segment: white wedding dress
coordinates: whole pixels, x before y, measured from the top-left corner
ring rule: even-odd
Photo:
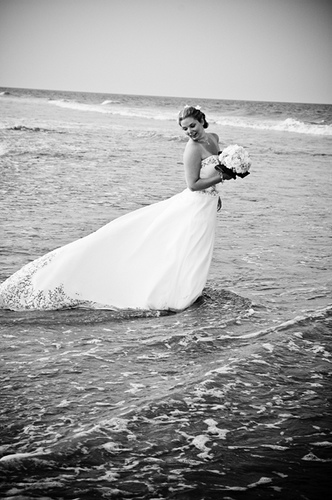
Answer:
[[[217,188],[213,186],[203,191],[192,191],[188,189],[166,200],[136,210],[114,220],[87,236],[54,250],[26,265],[0,285],[0,307],[15,310],[51,310],[76,307],[119,309],[168,310],[180,311],[191,305],[201,295],[206,282],[213,252],[218,196]],[[215,172],[214,167],[218,163],[217,155],[202,160],[201,179]]]

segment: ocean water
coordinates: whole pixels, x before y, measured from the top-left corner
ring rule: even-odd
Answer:
[[[207,115],[211,130],[219,134],[222,148],[235,142],[248,148],[253,164],[250,177],[225,183],[221,189],[223,209],[219,214],[214,257],[207,286],[201,300],[180,314],[117,313],[110,311],[69,310],[48,312],[24,312],[0,311],[1,355],[1,394],[0,497],[7,499],[212,499],[287,499],[322,500],[331,490],[332,439],[331,432],[331,346],[332,290],[331,259],[332,105],[233,101],[77,93],[0,88],[0,219],[1,225],[0,282],[32,259],[93,231],[122,214],[170,196],[185,188],[182,157],[186,139],[176,122],[177,111],[185,104],[200,105]]]

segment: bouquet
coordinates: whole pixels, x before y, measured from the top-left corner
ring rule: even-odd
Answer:
[[[227,147],[221,152],[218,155],[219,161],[219,165],[216,166],[215,169],[230,176],[231,178],[236,179],[237,176],[243,178],[251,173],[249,171],[251,164],[251,162],[247,151],[241,146],[235,144]]]

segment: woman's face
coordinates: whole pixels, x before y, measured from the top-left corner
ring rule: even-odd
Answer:
[[[201,122],[192,117],[186,117],[188,118],[184,118],[181,122],[181,126],[185,133],[194,141],[198,141],[203,138],[204,138],[205,132],[203,125]]]

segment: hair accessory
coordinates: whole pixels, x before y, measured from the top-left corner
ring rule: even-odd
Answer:
[[[201,110],[201,106],[198,105],[196,106],[195,107],[196,110]]]
[[[191,107],[187,104],[185,106],[184,104],[184,109]]]

